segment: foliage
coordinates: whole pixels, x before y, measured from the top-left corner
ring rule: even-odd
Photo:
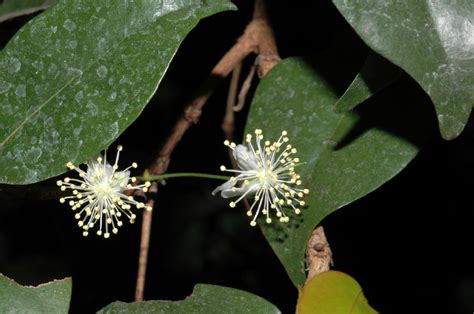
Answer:
[[[320,274],[311,279],[300,292],[296,314],[338,313],[378,313],[371,308],[363,294],[360,285],[351,277],[343,273],[335,271],[329,271]]]
[[[117,6],[115,2],[63,1],[34,19],[19,31],[0,54],[0,106],[2,110],[0,117],[0,167],[5,170],[0,174],[0,182],[14,184],[33,183],[64,172],[66,162],[81,163],[96,154],[120,135],[137,117],[150,100],[184,37],[197,23],[201,18],[232,7],[226,0],[216,0],[199,3],[191,1],[178,1],[173,5],[152,1],[134,3],[124,2]]]
[[[301,291],[297,313],[310,313],[373,313],[355,280],[340,272],[324,272],[306,283],[304,256],[307,242],[312,232],[328,215],[375,190],[402,171],[423,147],[431,134],[431,106],[435,110],[441,136],[449,141],[460,135],[468,121],[474,101],[474,56],[472,16],[474,2],[467,0],[444,2],[430,0],[414,1],[332,0],[333,4],[368,47],[368,55],[358,74],[354,73],[352,83],[342,90],[322,72],[323,65],[336,66],[320,54],[309,57],[288,57],[276,66],[260,81],[252,100],[245,129],[249,133],[263,128],[266,138],[276,141],[283,130],[287,131],[302,163],[298,167],[304,187],[310,190],[300,216],[292,215],[289,224],[267,224],[258,219],[262,232],[293,283]],[[182,42],[201,19],[226,10],[234,10],[235,6],[227,0],[95,1],[62,0],[23,26],[0,53],[0,183],[13,184],[35,183],[65,173],[67,161],[79,164],[91,158],[114,141],[136,120],[155,93]],[[280,313],[276,307],[266,300],[244,291],[212,285],[197,285],[192,295],[183,301],[152,301],[130,304],[115,301],[100,312],[233,313]],[[37,287],[22,287],[0,275],[0,311],[66,312],[69,307],[72,280],[57,281]],[[0,6],[0,22],[50,6],[57,1],[5,1]]]
[[[302,179],[310,188],[311,192],[307,199],[308,208],[304,209],[301,219],[295,217],[295,222],[283,227],[261,224],[264,234],[285,267],[294,284],[301,287],[305,280],[305,267],[303,259],[306,243],[314,228],[324,217],[341,207],[369,193],[397,174],[416,156],[418,149],[416,144],[423,140],[424,134],[423,125],[417,125],[419,114],[415,108],[404,108],[403,104],[407,101],[400,91],[404,86],[395,86],[381,94],[377,101],[385,106],[383,113],[372,107],[358,114],[352,112],[337,114],[332,109],[338,97],[330,87],[303,59],[287,59],[275,68],[260,84],[256,93],[249,116],[247,128],[261,127],[271,136],[277,136],[282,129],[287,130],[294,146],[298,149],[300,160],[305,163],[300,166],[299,172],[303,173]],[[406,119],[404,127],[395,130],[410,137],[405,138],[388,131],[386,127],[402,118]],[[372,121],[374,115],[380,120]]]
[[[35,287],[24,287],[16,283],[12,280],[0,274],[0,312],[5,313],[16,313],[20,312],[27,313],[68,313],[69,305],[72,289],[72,280],[68,278],[62,280],[58,280]]]
[[[199,284],[194,287],[192,295],[181,301],[147,301],[129,304],[121,302],[115,302],[102,309],[99,313],[115,313],[119,312],[128,313],[188,313],[216,314],[225,312],[238,314],[242,313],[260,313],[264,314],[277,313],[281,313],[274,305],[263,299],[247,292],[225,287],[211,285]]]
[[[474,81],[472,70],[474,66],[474,49],[470,41],[472,37],[472,23],[470,19],[474,10],[474,3],[470,1],[440,2],[431,0],[413,1],[402,1],[351,0],[353,1],[333,0],[334,3],[346,19],[370,47],[403,69],[414,78],[431,98],[436,109],[441,133],[445,139],[453,139],[461,133],[469,117],[474,101],[474,92],[472,88]]]

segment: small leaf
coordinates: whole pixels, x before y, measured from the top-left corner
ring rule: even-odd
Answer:
[[[461,133],[467,123],[474,101],[474,47],[472,40],[474,33],[474,25],[472,21],[472,12],[474,12],[474,0],[448,1],[422,0],[418,1],[340,0],[333,0],[334,4],[349,23],[361,37],[372,49],[403,69],[417,81],[431,98],[437,112],[440,130],[442,135],[445,139],[453,139]]]
[[[14,184],[33,183],[64,172],[66,162],[71,161],[78,164],[93,156],[110,143],[136,119],[155,92],[182,40],[200,19],[220,11],[235,8],[228,0],[119,1],[66,0],[61,2],[34,19],[19,31],[0,54],[0,170],[0,182]]]
[[[50,6],[56,3],[56,0],[4,0],[0,5],[0,23],[7,20],[23,15],[31,14],[39,11],[44,10]]]
[[[403,71],[402,71],[384,58],[374,53],[369,53],[367,58],[360,73],[358,73],[354,80],[337,102],[334,107],[337,112],[342,112],[351,110],[364,101],[368,99],[400,77]]]
[[[219,286],[203,284],[197,284],[191,296],[181,301],[147,301],[135,303],[114,302],[102,309],[99,313],[115,313],[119,312],[128,313],[165,313],[169,314],[194,313],[198,314],[239,313],[282,313],[274,305],[262,298],[247,292],[231,288]]]
[[[51,282],[34,287],[25,287],[18,284],[12,280],[0,274],[0,313],[68,313],[72,289],[72,280],[68,278]]]
[[[327,215],[376,189],[397,174],[415,157],[429,130],[424,122],[425,113],[422,109],[429,108],[429,100],[413,81],[403,80],[379,93],[363,105],[359,106],[356,111],[338,115],[332,110],[338,96],[328,83],[322,78],[302,59],[293,58],[284,60],[265,76],[258,86],[250,111],[246,128],[247,134],[257,128],[262,129],[266,140],[277,139],[282,130],[287,130],[290,142],[298,151],[297,157],[305,164],[298,166],[297,171],[301,176],[303,186],[310,189],[310,193],[306,198],[307,207],[303,208],[300,216],[291,215],[291,208],[287,208],[291,221],[287,224],[259,222],[263,233],[284,266],[290,278],[297,287],[303,285],[306,279],[304,260],[305,246],[313,230]]]
[[[320,274],[311,279],[301,290],[297,306],[296,314],[317,314],[321,313],[346,314],[358,313],[359,314],[369,314],[378,313],[368,303],[363,294],[362,289],[358,283],[350,276],[338,271],[328,271]]]

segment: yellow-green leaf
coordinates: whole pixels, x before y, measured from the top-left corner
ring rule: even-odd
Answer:
[[[328,313],[335,314],[371,314],[378,313],[369,305],[367,300],[363,294],[361,286],[350,276],[338,271],[329,271],[320,274],[314,277],[301,289],[296,314],[324,314]]]

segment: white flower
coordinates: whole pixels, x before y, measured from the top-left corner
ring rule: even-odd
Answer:
[[[59,180],[57,184],[62,191],[70,189],[73,195],[60,198],[60,203],[65,203],[67,200],[73,211],[77,211],[75,218],[79,220],[78,224],[83,230],[83,235],[87,236],[90,229],[96,226],[98,229],[96,234],[105,238],[110,237],[110,231],[115,234],[118,232],[118,227],[123,225],[122,218],[126,217],[132,224],[137,216],[131,212],[132,205],[138,208],[145,208],[145,204],[134,200],[133,196],[123,194],[127,190],[136,190],[140,189],[146,192],[151,184],[148,181],[140,185],[132,186],[129,182],[136,183],[136,177],[130,177],[130,173],[129,169],[138,167],[136,163],[121,171],[117,171],[120,151],[122,151],[122,146],[118,146],[114,166],[110,165],[106,160],[106,154],[104,157],[100,156],[98,158],[87,163],[87,171],[83,171],[70,162],[66,165],[69,169],[77,171],[82,179],[77,179],[66,177],[63,181]],[[148,210],[152,208],[146,208]]]
[[[225,166],[221,166],[220,170],[239,174],[213,190],[213,195],[219,192],[223,198],[239,196],[238,200],[228,203],[232,208],[245,197],[252,196],[254,200],[246,214],[252,218],[250,225],[255,227],[257,218],[260,212],[266,216],[266,222],[271,224],[270,211],[274,210],[277,216],[281,222],[289,222],[289,217],[283,212],[283,207],[292,208],[297,215],[301,213],[300,207],[305,206],[305,202],[300,199],[310,190],[298,188],[302,183],[298,174],[294,171],[295,167],[301,164],[298,158],[292,156],[298,151],[289,144],[286,144],[289,140],[284,130],[278,140],[272,143],[268,140],[263,142],[263,135],[261,129],[255,129],[255,144],[252,144],[252,135],[246,134],[246,145],[237,145],[226,140],[224,144],[230,148],[240,170],[228,170]]]

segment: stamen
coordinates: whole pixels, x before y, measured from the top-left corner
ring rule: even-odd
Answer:
[[[69,199],[68,203],[72,210],[76,210],[82,208],[74,217],[79,220],[77,225],[84,230],[83,235],[88,236],[88,230],[93,228],[98,221],[98,230],[94,233],[105,238],[109,238],[111,234],[109,230],[114,234],[118,233],[118,227],[122,227],[123,223],[119,218],[124,214],[132,224],[137,216],[129,210],[134,206],[139,209],[144,208],[151,211],[151,207],[146,207],[144,203],[138,202],[132,197],[124,194],[125,190],[130,189],[135,190],[140,189],[146,192],[151,185],[150,181],[140,185],[134,186],[128,182],[136,183],[136,177],[130,177],[128,169],[139,167],[135,162],[125,170],[117,171],[120,152],[124,148],[119,144],[113,166],[108,163],[106,159],[106,150],[104,153],[104,157],[100,156],[93,160],[87,163],[87,172],[75,166],[71,161],[66,164],[68,168],[77,172],[82,179],[65,178],[56,182],[62,191],[68,190],[72,190],[72,196],[60,197],[60,203],[64,203]]]
[[[227,140],[223,143],[233,150],[234,156],[240,169],[234,170],[221,165],[220,170],[237,174],[224,184],[214,190],[213,194],[219,191],[223,194],[226,190],[235,194],[238,190],[238,199],[229,203],[232,208],[245,197],[253,196],[253,202],[250,208],[246,213],[249,217],[253,217],[250,224],[256,226],[256,220],[261,211],[266,217],[265,221],[271,224],[270,211],[274,211],[280,222],[288,222],[290,218],[284,214],[284,207],[290,207],[296,214],[300,214],[301,210],[295,206],[305,207],[306,203],[300,199],[309,193],[308,189],[297,188],[302,184],[301,176],[295,172],[295,168],[301,164],[300,159],[294,156],[298,150],[290,144],[283,144],[289,142],[288,133],[285,129],[275,143],[268,140],[263,141],[264,136],[261,129],[255,129],[255,142],[251,134],[247,134],[245,138],[246,145],[236,145]],[[256,207],[255,213],[251,210]]]

